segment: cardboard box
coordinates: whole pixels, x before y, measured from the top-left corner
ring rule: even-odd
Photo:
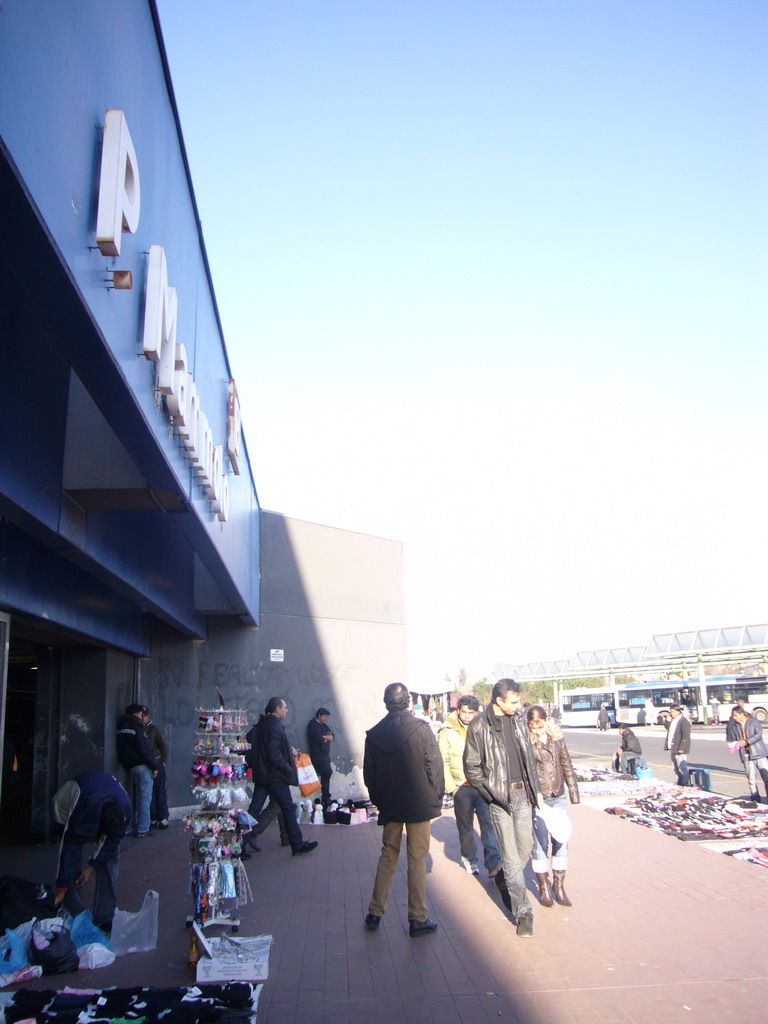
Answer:
[[[196,982],[215,983],[226,981],[265,982],[268,977],[268,965],[272,936],[241,937],[236,935],[228,935],[220,937],[206,937],[202,929],[196,921],[193,925],[202,952],[196,968]]]

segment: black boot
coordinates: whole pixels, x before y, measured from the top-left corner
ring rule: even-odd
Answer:
[[[535,876],[539,891],[539,899],[542,906],[547,907],[554,906],[548,873],[536,873]]]
[[[562,906],[570,907],[572,904],[565,891],[564,886],[565,870],[553,870],[553,889],[554,899]]]

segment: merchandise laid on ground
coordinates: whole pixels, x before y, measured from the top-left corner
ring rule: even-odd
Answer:
[[[320,799],[303,799],[299,805],[298,821],[300,825],[355,825],[377,821],[377,812],[367,801],[355,801],[350,799],[345,803],[334,801],[324,810]]]
[[[60,991],[48,990],[35,991],[23,989],[11,995],[3,1007],[5,1024],[15,1024],[32,1021],[36,1024],[86,1024],[94,1022],[135,1020],[144,1024],[157,1024],[161,1021],[171,1021],[175,1024],[196,1024],[224,1020],[229,1024],[252,1024],[255,1020],[261,986],[243,983],[200,985],[190,988],[136,988],[93,990],[64,989]]]
[[[768,868],[768,842],[746,843],[742,840],[737,842],[729,841],[714,842],[704,844],[707,848],[745,862],[753,863],[759,866]]]
[[[675,792],[679,787],[649,777],[639,779],[635,776],[616,771],[601,765],[588,765],[574,762],[574,770],[582,798],[623,795],[632,796],[647,792],[667,789]]]
[[[610,813],[628,818],[634,822],[684,841],[703,841],[717,839],[757,838],[768,837],[768,808],[748,799],[738,800],[675,786],[676,792],[672,794],[665,791],[653,792],[605,809]]]
[[[601,766],[577,765],[576,770],[581,794],[585,803],[683,841],[696,841],[711,850],[768,867],[768,843],[754,843],[758,839],[768,839],[768,807],[747,798],[726,797],[693,787],[682,787],[652,779],[638,779]],[[622,797],[618,803],[614,797]]]

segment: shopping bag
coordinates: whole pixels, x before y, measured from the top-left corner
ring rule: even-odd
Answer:
[[[16,929],[9,928],[5,930],[5,935],[0,941],[0,970],[4,973],[12,973],[29,965],[29,959],[26,939],[19,935]]]
[[[137,952],[150,951],[156,948],[158,933],[158,919],[159,893],[150,889],[146,894],[141,909],[136,912],[116,910],[113,919],[110,944],[112,950],[116,956]]]
[[[115,954],[109,949],[99,942],[93,942],[81,946],[78,950],[79,969],[95,969],[112,964],[115,959]]]
[[[535,815],[543,820],[549,834],[559,843],[567,843],[572,833],[572,825],[569,817],[566,811],[562,809],[553,807],[545,803],[540,807],[536,807],[535,811]]]
[[[73,941],[79,953],[84,946],[96,943],[109,948],[109,939],[105,933],[93,923],[91,910],[85,909],[73,919],[70,929]]]
[[[61,974],[76,971],[79,966],[78,954],[70,933],[65,923],[56,917],[35,922],[32,928],[30,947],[30,962],[40,966],[44,974]]]
[[[5,876],[0,879],[0,935],[7,928],[14,928],[22,923],[33,919],[52,918],[57,914],[52,889],[42,883],[38,883],[13,876]]]
[[[308,754],[301,754],[295,757],[295,762],[298,779],[298,783],[301,795],[305,797],[310,796],[321,788],[321,784],[319,780],[310,758]]]

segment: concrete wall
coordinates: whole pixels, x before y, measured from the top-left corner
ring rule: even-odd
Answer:
[[[228,706],[246,708],[254,723],[270,696],[282,696],[290,706],[286,726],[293,745],[306,749],[306,726],[320,704],[329,708],[336,740],[332,747],[333,795],[345,798],[363,796],[362,761],[365,732],[385,714],[381,696],[387,683],[405,678],[406,656],[401,543],[295,520],[273,513],[262,513],[262,622],[259,628],[246,627],[229,619],[211,619],[208,640],[191,642],[159,626],[152,637],[152,657],[141,664],[140,698],[151,706],[153,718],[165,731],[173,757],[168,780],[172,807],[190,804],[189,777],[197,707],[216,707],[219,691]],[[272,650],[283,650],[283,662],[269,660]]]

